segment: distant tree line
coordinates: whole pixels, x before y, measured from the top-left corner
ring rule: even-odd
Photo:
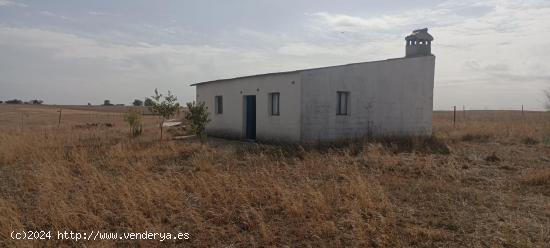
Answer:
[[[25,102],[19,99],[11,99],[13,100],[1,101],[0,100],[0,104],[4,103],[7,104],[43,104],[43,100],[37,100],[39,99],[32,100]]]
[[[136,99],[131,103],[131,106],[139,107],[142,106],[150,107],[154,106],[154,102],[151,98],[147,97],[144,100]],[[124,104],[114,104],[109,100],[104,100],[103,106],[124,106]],[[89,102],[88,105],[91,105]]]
[[[135,99],[132,103],[132,105],[137,107],[142,106],[150,107],[154,106],[154,102],[152,98],[146,97],[143,101],[139,99]]]
[[[36,99],[25,102],[25,101],[18,99],[11,99],[13,100],[0,101],[0,104],[4,104],[2,103],[9,104],[35,104],[39,105],[44,103],[44,101],[42,100]],[[131,103],[132,106],[141,107],[139,106],[151,107],[155,104],[154,100],[146,96],[144,100],[136,99]],[[102,106],[124,106],[124,104],[112,104],[110,100],[106,99],[103,103]],[[87,103],[88,107],[93,105],[91,103]]]

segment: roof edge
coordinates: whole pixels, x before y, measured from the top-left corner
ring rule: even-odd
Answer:
[[[392,60],[409,59],[414,59],[424,57],[434,56],[433,54],[425,56],[407,57],[393,58],[380,60],[361,62],[345,64],[330,66],[303,69],[290,71],[286,71],[267,73],[257,74],[253,75],[241,76],[230,78],[226,78],[207,81],[200,82],[191,84],[188,86],[195,86],[212,83],[228,81],[259,76],[263,76],[283,74],[294,73],[314,70],[331,68],[336,67],[340,67],[354,65],[372,63],[383,62]]]

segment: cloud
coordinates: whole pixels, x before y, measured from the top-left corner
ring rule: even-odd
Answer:
[[[345,55],[346,51],[342,49],[329,47],[323,47],[318,45],[305,43],[293,43],[287,44],[279,48],[278,51],[280,54],[296,56],[301,56],[322,55]]]
[[[387,15],[383,15],[379,17],[369,18],[363,18],[359,17],[340,14],[331,14],[324,12],[319,12],[311,15],[315,17],[318,17],[324,21],[331,29],[339,31],[352,31],[362,29],[370,29],[385,30],[399,26],[405,25],[409,20],[407,16],[393,15],[395,16]]]
[[[111,12],[97,11],[88,11],[88,14],[94,16],[102,16],[117,17],[121,15],[110,13]]]
[[[57,18],[65,20],[72,20],[72,19],[67,17],[63,15],[56,14],[52,12],[48,11],[40,11],[40,15],[41,14],[45,16],[50,17]]]
[[[155,45],[141,42],[133,45],[124,45],[109,43],[101,43],[95,40],[89,38],[85,38],[72,34],[29,28],[14,28],[4,27],[0,29],[0,36],[6,37],[0,41],[0,45],[16,45],[22,47],[39,48],[51,51],[53,58],[62,59],[90,59],[99,58],[115,60],[126,60],[141,56],[147,56],[168,55],[177,56],[185,54],[201,54],[205,56],[214,56],[220,53],[227,52],[229,50],[204,46],[170,45],[163,44]]]
[[[10,6],[26,7],[28,5],[21,3],[9,0],[0,0],[0,7],[7,6],[5,7]]]
[[[388,32],[390,30],[398,30],[409,29],[414,26],[414,28],[427,26],[431,27],[452,25],[460,22],[469,17],[472,13],[483,14],[489,12],[493,6],[479,3],[466,4],[463,2],[448,1],[430,8],[426,8],[414,9],[391,15],[386,14],[378,16],[370,17],[353,16],[349,15],[321,12],[310,14],[315,20],[314,25],[321,25],[325,28],[335,31],[352,32],[374,31],[378,33]]]

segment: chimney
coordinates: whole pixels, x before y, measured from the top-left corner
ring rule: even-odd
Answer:
[[[415,30],[409,35],[405,37],[406,43],[406,57],[410,57],[427,56],[431,55],[431,41],[433,41],[433,37],[428,33],[428,28],[421,29]]]

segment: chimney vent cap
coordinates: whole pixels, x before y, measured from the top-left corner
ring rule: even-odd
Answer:
[[[410,41],[408,40],[425,41],[433,41],[433,37],[428,33],[428,28],[424,28],[422,29],[418,29],[413,31],[410,35],[406,36],[405,40]]]

